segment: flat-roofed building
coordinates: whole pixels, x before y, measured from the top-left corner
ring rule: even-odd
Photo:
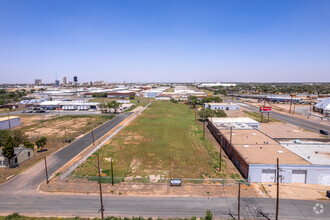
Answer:
[[[245,178],[250,182],[275,182],[277,174],[276,171],[276,166],[277,158],[279,158],[280,168],[279,176],[282,183],[298,183],[319,184],[330,185],[330,166],[325,164],[318,164],[304,158],[298,154],[283,146],[278,142],[258,130],[252,129],[232,129],[234,130],[226,129],[220,130],[208,119],[208,127],[216,139],[233,163]]]
[[[213,110],[239,110],[239,105],[235,103],[205,103],[204,106],[204,108],[209,108]]]
[[[259,131],[260,124],[259,122],[251,118],[247,117],[211,117],[213,118],[209,118],[209,119],[217,129],[231,129],[229,128],[236,129],[258,129]]]
[[[19,116],[8,116],[10,117],[4,116],[6,117],[1,117],[0,120],[0,130],[8,129],[20,126],[21,124],[21,120]]]

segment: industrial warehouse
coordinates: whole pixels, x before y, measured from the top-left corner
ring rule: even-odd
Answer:
[[[318,147],[309,145],[309,151],[305,151],[296,146],[285,147],[275,140],[256,129],[240,128],[236,130],[235,126],[231,129],[222,125],[214,118],[207,120],[207,125],[211,132],[233,163],[245,178],[250,182],[275,182],[276,178],[276,161],[279,157],[280,167],[280,171],[279,175],[281,183],[298,183],[317,184],[330,185],[330,161],[324,156],[330,153],[330,144],[324,144]],[[319,154],[317,148],[323,149]]]
[[[0,130],[13,128],[17,127],[21,125],[21,120],[19,116],[7,116],[9,117],[5,116],[7,117],[1,117],[0,120]]]
[[[204,106],[204,108],[209,108],[213,110],[239,110],[239,105],[234,103],[205,103]]]

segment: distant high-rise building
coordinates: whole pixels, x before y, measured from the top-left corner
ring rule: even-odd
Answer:
[[[63,85],[65,86],[67,83],[67,78],[65,77],[63,77],[62,82]]]
[[[41,86],[42,84],[42,80],[40,79],[35,79],[35,85],[37,86]]]
[[[60,85],[60,81],[59,80],[55,80],[55,86],[59,86]]]

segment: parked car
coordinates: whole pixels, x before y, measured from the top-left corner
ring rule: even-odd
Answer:
[[[328,135],[328,132],[324,130],[320,130],[320,133],[324,135]]]

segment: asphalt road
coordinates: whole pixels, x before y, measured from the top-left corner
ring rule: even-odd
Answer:
[[[91,144],[92,144],[92,132],[90,132],[85,135],[74,142],[65,147],[51,155],[47,157],[47,163],[48,171],[49,177],[60,168],[81,152]],[[0,186],[0,191],[9,190],[35,190],[41,182],[45,180],[45,172],[44,161],[41,161],[33,167],[26,171],[14,177]],[[95,129],[94,132],[94,139],[97,140],[117,125],[132,113],[124,113],[122,114],[118,114],[116,117]]]
[[[197,197],[139,197],[117,196],[103,196],[106,216],[123,216],[168,217],[188,217],[195,216],[200,217],[205,216],[206,209],[210,209],[215,217],[230,219],[231,215],[237,219],[237,198]],[[14,212],[32,216],[71,216],[90,217],[101,216],[98,212],[100,208],[99,195],[65,195],[51,194],[20,192],[6,192],[0,191],[0,213],[7,215]],[[280,203],[279,215],[280,219],[330,219],[330,202],[326,201],[281,200]],[[262,216],[261,212],[266,215],[269,219],[274,219],[275,215],[276,200],[268,198],[241,198],[241,217],[252,219],[268,219]],[[320,205],[316,207],[314,212],[314,207],[318,202]]]
[[[290,116],[273,111],[270,113],[270,117],[288,123],[292,124],[304,129],[318,133],[321,129],[324,130],[330,131],[330,122],[328,126],[326,125],[316,123],[308,120],[302,119],[292,116]],[[248,110],[259,113],[259,108],[250,104],[246,103],[241,103],[239,102],[240,105]]]

